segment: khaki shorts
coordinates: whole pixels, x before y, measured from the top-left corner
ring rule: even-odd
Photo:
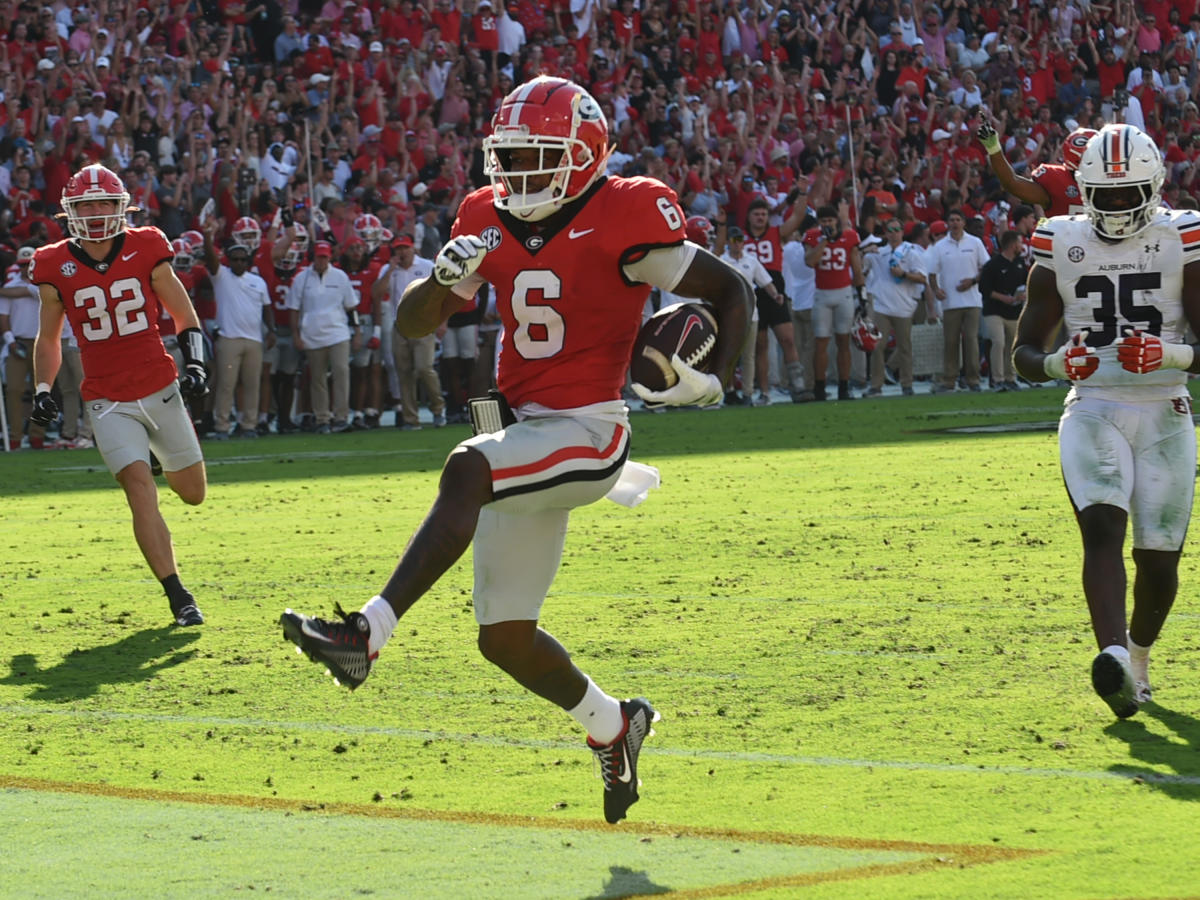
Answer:
[[[492,469],[494,501],[481,510],[474,538],[474,608],[479,624],[536,619],[560,563],[570,510],[602,499],[618,480],[629,451],[629,425],[600,419],[565,417],[527,419],[494,434],[477,435],[459,445],[479,450],[487,459]]]
[[[149,465],[151,450],[156,455],[165,471],[178,471],[201,461],[203,457],[198,439],[176,382],[171,382],[167,387],[137,401],[115,401],[104,399],[86,400],[87,413],[92,425],[94,440],[107,466],[114,476],[129,465],[140,460]]]

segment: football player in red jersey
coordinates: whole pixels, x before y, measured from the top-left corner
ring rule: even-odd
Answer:
[[[80,347],[84,377],[81,390],[93,428],[95,442],[109,468],[123,488],[132,514],[134,535],[152,571],[164,587],[177,625],[200,625],[204,620],[191,593],[180,583],[170,533],[159,511],[157,487],[151,472],[151,450],[160,461],[168,484],[185,503],[199,505],[206,494],[206,473],[200,446],[181,395],[199,396],[208,390],[199,320],[171,264],[174,253],[164,234],[155,227],[127,227],[126,220],[130,197],[119,177],[101,165],[89,165],[68,179],[61,196],[70,238],[37,249],[30,267],[29,279],[39,286],[41,305],[40,328],[34,351],[35,383],[34,419],[46,425],[59,413],[49,390],[61,366],[61,335],[64,316],[68,317]],[[160,305],[165,306],[177,325],[184,366],[182,377],[164,346],[158,327]]]
[[[296,349],[291,327],[291,312],[286,305],[288,290],[296,274],[296,258],[292,252],[281,252],[277,262],[259,273],[266,283],[271,301],[273,323],[276,336],[275,344],[263,350],[263,379],[260,385],[260,403],[258,433],[269,433],[269,412],[272,400],[275,404],[277,434],[293,433],[298,429],[291,417],[296,376],[300,368],[300,352]]]
[[[839,401],[852,399],[849,386],[850,364],[850,336],[854,323],[856,305],[853,287],[860,287],[864,281],[858,235],[853,229],[842,227],[836,207],[825,205],[817,210],[818,226],[807,231],[802,240],[805,251],[805,263],[814,269],[816,290],[813,311],[814,355],[814,400],[826,400],[825,377],[828,366],[828,347],[831,337],[835,342]]]
[[[353,427],[360,430],[379,427],[379,412],[382,387],[382,345],[380,302],[372,299],[371,288],[378,278],[382,266],[374,256],[368,257],[369,245],[361,238],[355,235],[346,240],[340,266],[349,277],[351,284],[360,297],[358,312],[359,349],[351,354],[351,405],[355,412]]]
[[[1068,134],[1063,143],[1063,164],[1041,164],[1027,177],[1016,174],[1002,149],[1002,136],[992,122],[986,120],[978,127],[977,136],[987,153],[990,166],[1005,190],[1025,203],[1038,204],[1045,217],[1083,213],[1084,208],[1075,177],[1076,168],[1088,143],[1098,132],[1087,128],[1076,128]]]
[[[712,375],[697,371],[675,356],[676,384],[664,392],[637,391],[649,402],[676,405],[717,403],[742,343],[751,294],[743,278],[707,251],[685,240],[685,217],[670,187],[649,178],[604,177],[610,139],[604,114],[590,93],[571,81],[541,76],[518,87],[501,102],[484,145],[485,167],[493,186],[472,192],[459,208],[449,241],[436,257],[432,276],[409,283],[397,311],[397,331],[414,338],[432,332],[485,282],[492,284],[506,335],[498,364],[499,394],[485,410],[474,409],[476,434],[453,449],[443,468],[437,498],[380,594],[338,623],[286,611],[280,620],[286,636],[352,688],[362,682],[401,617],[474,542],[475,608],[481,654],[531,691],[563,708],[585,728],[603,775],[605,818],[615,824],[638,798],[637,755],[657,713],[645,699],[619,700],[601,690],[575,666],[566,650],[538,625],[541,607],[560,561],[569,512],[637,479],[628,465],[629,418],[620,394],[647,296],[653,286],[712,303],[720,323]]]

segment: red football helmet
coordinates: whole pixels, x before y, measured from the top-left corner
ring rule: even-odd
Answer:
[[[1062,146],[1062,154],[1064,163],[1067,169],[1073,172],[1077,169],[1083,153],[1089,142],[1099,132],[1088,128],[1076,128],[1065,139]]]
[[[258,249],[261,243],[261,227],[253,217],[243,216],[236,220],[231,231],[231,235],[235,244],[239,244],[249,248],[252,254]]]
[[[184,241],[191,250],[193,257],[198,256],[203,249],[204,245],[204,234],[197,230],[189,230],[182,233],[179,239]]]
[[[373,254],[382,244],[390,241],[393,236],[389,229],[384,228],[380,220],[374,214],[361,214],[353,222],[353,233],[364,242],[369,253]]]
[[[703,216],[692,216],[687,219],[685,225],[686,238],[696,244],[706,249],[711,249],[714,228],[710,220]]]
[[[871,319],[864,315],[857,313],[851,331],[851,338],[855,346],[867,353],[873,352],[877,345],[882,339],[882,335]]]
[[[125,229],[130,196],[120,178],[108,168],[92,163],[70,177],[63,189],[60,204],[66,213],[69,233],[80,240],[103,241],[113,238]],[[79,204],[92,201],[111,201],[116,205],[111,213],[80,216],[75,210]]]
[[[171,242],[171,245],[174,252],[173,266],[176,271],[188,272],[195,262],[192,249],[188,242],[181,237]]]
[[[527,221],[539,221],[583,194],[604,171],[610,150],[607,120],[593,97],[581,86],[560,78],[540,76],[516,88],[502,102],[492,121],[493,133],[483,140],[484,170],[491,179],[496,207]],[[526,169],[529,159],[514,164],[513,151],[536,151],[535,166]]]

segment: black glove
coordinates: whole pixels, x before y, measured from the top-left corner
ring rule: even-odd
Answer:
[[[39,391],[34,397],[30,419],[35,424],[42,427],[50,426],[58,417],[60,411],[58,405],[54,400],[50,392],[46,391]]]
[[[290,228],[294,222],[294,218],[291,209],[285,205],[281,211],[280,220],[283,227]]]
[[[208,380],[207,371],[203,361],[203,336],[198,328],[188,328],[179,333],[178,340],[185,361],[184,370],[179,379],[181,393],[188,401],[195,401],[203,398],[208,392]]]

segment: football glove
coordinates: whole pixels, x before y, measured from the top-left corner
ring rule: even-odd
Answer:
[[[978,127],[976,134],[988,155],[999,154],[1001,151],[1001,145],[999,137],[994,127],[986,121]]]
[[[677,354],[672,354],[671,364],[680,379],[671,387],[662,391],[650,391],[641,384],[633,383],[632,388],[645,403],[652,405],[682,406],[687,405],[709,406],[720,401],[724,395],[722,383],[716,375],[701,372],[684,362]]]
[[[1074,335],[1054,352],[1045,357],[1043,367],[1046,374],[1055,379],[1077,381],[1086,379],[1095,372],[1099,365],[1099,359],[1094,348],[1085,343],[1089,333],[1086,329]]]
[[[46,390],[41,390],[36,393],[33,401],[30,419],[36,425],[46,427],[53,423],[59,417],[59,406],[54,400],[50,392]]]
[[[475,235],[459,235],[448,242],[437,255],[434,266],[434,277],[439,284],[450,287],[464,280],[474,273],[482,261],[487,249],[482,239]]]
[[[1194,351],[1192,345],[1184,344],[1165,343],[1158,336],[1146,333],[1138,329],[1132,329],[1117,342],[1119,362],[1126,371],[1141,374],[1149,373],[1160,368],[1177,369],[1188,369],[1194,360]]]
[[[368,350],[378,350],[381,345],[381,326],[375,325],[371,337],[367,339],[366,346]]]

